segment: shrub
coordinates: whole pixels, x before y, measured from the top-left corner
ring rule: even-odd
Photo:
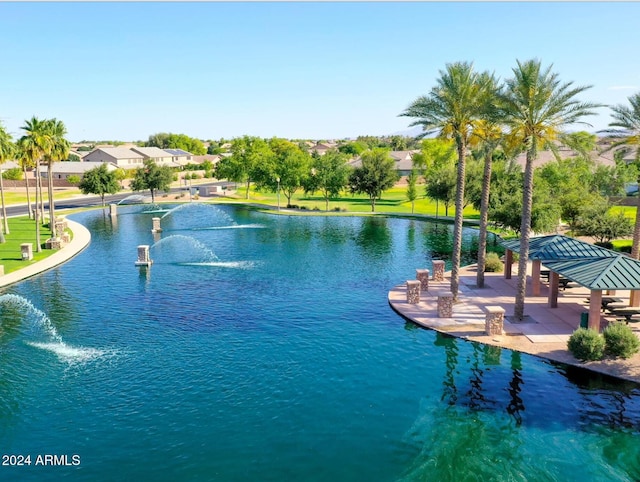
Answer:
[[[500,259],[497,253],[493,252],[489,252],[486,256],[485,265],[485,272],[502,272],[504,268],[504,264]]]
[[[604,337],[599,334],[596,330],[579,328],[570,336],[568,343],[568,348],[574,356],[576,358],[583,361],[601,360],[603,358],[605,349],[605,342]]]
[[[23,179],[23,173],[22,169],[18,168],[10,168],[3,171],[2,175],[3,179],[10,180],[14,180],[18,181]]]
[[[640,350],[640,341],[628,325],[621,323],[611,323],[603,332],[605,343],[605,352],[609,355],[625,358],[629,358]]]
[[[613,250],[613,243],[609,241],[598,241],[594,243],[594,245],[608,249]]]

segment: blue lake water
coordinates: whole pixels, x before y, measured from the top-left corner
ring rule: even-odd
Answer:
[[[405,219],[273,216],[238,207],[192,204],[167,212],[141,213],[142,206],[121,207],[115,220],[98,210],[69,216],[90,228],[93,242],[85,251],[64,265],[0,292],[0,444],[2,455],[31,456],[31,466],[0,466],[0,480],[63,480],[326,481],[396,480],[605,481],[640,480],[640,391],[637,385],[618,382],[528,356],[445,337],[406,322],[387,305],[387,291],[415,275],[415,268],[430,268],[432,258],[450,252],[451,226]],[[138,245],[149,244],[153,266],[147,271],[134,267]],[[475,230],[464,232],[465,262],[472,262]],[[162,234],[155,240],[151,232],[152,216],[162,217]],[[36,464],[38,455],[56,455],[58,466]]]

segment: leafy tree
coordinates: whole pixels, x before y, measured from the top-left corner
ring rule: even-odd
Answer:
[[[349,143],[342,144],[338,146],[338,151],[345,154],[349,155],[353,157],[358,156],[368,148],[367,145],[361,142],[347,142]]]
[[[407,137],[398,135],[393,135],[388,139],[389,147],[394,151],[402,151],[407,149],[409,144]]]
[[[10,180],[18,181],[23,179],[23,173],[21,169],[17,167],[15,168],[11,168],[4,171],[2,177],[3,179]]]
[[[408,184],[406,193],[407,201],[411,202],[412,214],[414,213],[415,202],[418,197],[417,183],[418,175],[416,169],[412,169],[407,179]]]
[[[67,178],[67,180],[70,184],[75,185],[79,185],[79,184],[81,181],[81,177],[77,175],[69,175]]]
[[[121,187],[123,187],[122,183],[127,177],[127,172],[124,168],[119,168],[114,171],[113,171],[117,181],[119,182]]]
[[[578,235],[593,237],[598,243],[605,243],[619,238],[628,236],[632,234],[634,229],[631,220],[625,217],[623,212],[619,212],[614,214],[610,212],[609,207],[605,202],[599,204],[589,205],[582,209],[575,226],[576,231]]]
[[[611,108],[613,112],[612,116],[613,121],[608,124],[611,129],[602,131],[616,140],[609,149],[626,148],[635,148],[636,153],[635,158],[636,164],[640,164],[640,92],[633,95],[628,98],[630,106],[622,105],[617,105]],[[631,255],[634,259],[640,259],[640,192],[639,190],[638,201],[638,205],[633,234],[632,250]]]
[[[343,189],[347,186],[350,169],[346,162],[346,155],[336,150],[329,150],[322,156],[312,156],[311,165],[311,175],[307,177],[304,188],[306,192],[311,192],[320,191],[325,201],[325,210],[328,211],[330,198],[338,196]]]
[[[163,149],[181,149],[189,152],[195,155],[204,155],[207,151],[202,142],[198,139],[192,138],[184,134],[162,133],[158,133],[150,136],[144,145],[148,147],[157,147]]]
[[[425,193],[427,197],[436,201],[436,217],[438,217],[439,205],[439,201],[445,205],[445,216],[449,216],[449,209],[451,205],[455,203],[456,187],[456,169],[454,164],[444,164],[432,167],[429,171],[427,177],[427,181],[425,189]]]
[[[523,62],[517,61],[517,67],[513,69],[514,76],[506,80],[504,89],[500,96],[500,105],[503,110],[502,119],[508,128],[513,141],[518,143],[526,149],[526,159],[524,177],[518,276],[514,313],[516,319],[523,321],[530,234],[532,221],[533,193],[533,163],[537,156],[538,150],[556,139],[562,126],[578,123],[586,124],[580,119],[594,113],[592,109],[600,106],[593,103],[580,102],[575,98],[589,87],[574,87],[572,82],[562,84],[556,73],[551,72],[552,65],[543,70],[539,60],[530,60]]]
[[[72,153],[68,155],[68,161],[73,162],[81,162],[81,158],[77,155]]]
[[[361,158],[362,165],[354,169],[349,176],[349,185],[352,193],[363,193],[368,195],[371,203],[372,211],[375,211],[375,201],[381,197],[383,191],[392,187],[399,178],[394,162],[386,149],[377,148],[362,153]]]
[[[246,184],[246,199],[249,199],[249,193],[250,185],[257,173],[258,167],[263,163],[268,163],[273,154],[266,141],[257,137],[245,136],[243,137],[234,139],[231,146],[231,156],[221,160],[216,164],[215,175],[216,179],[227,179],[236,182],[242,182]]]
[[[409,125],[422,125],[425,134],[436,132],[443,138],[455,139],[458,155],[455,206],[456,210],[454,224],[451,281],[451,290],[455,301],[458,297],[462,236],[463,211],[465,186],[465,162],[470,137],[474,122],[480,117],[485,100],[485,93],[489,87],[487,75],[480,75],[474,71],[472,64],[467,62],[448,63],[444,71],[440,71],[440,77],[436,80],[437,84],[427,96],[420,96],[400,115],[419,119]]]
[[[595,149],[597,141],[597,135],[584,131],[576,131],[578,132],[562,133],[559,137],[561,143],[572,149],[585,159],[590,159],[590,153]]]
[[[132,190],[139,191],[149,189],[152,197],[152,202],[155,202],[155,193],[157,190],[168,191],[173,180],[173,173],[170,167],[166,166],[158,166],[153,160],[145,160],[143,167],[136,169],[131,185]]]
[[[109,171],[106,163],[104,163],[99,166],[87,171],[82,178],[78,186],[83,194],[93,194],[100,195],[103,207],[105,205],[105,194],[114,194],[118,192],[120,188],[115,171]]]
[[[274,192],[281,189],[287,199],[287,205],[291,206],[291,198],[296,191],[302,187],[305,180],[309,175],[310,169],[311,158],[309,154],[301,149],[298,145],[285,139],[274,138],[269,141],[268,146],[272,154],[256,166],[256,181],[259,188],[265,188]]]

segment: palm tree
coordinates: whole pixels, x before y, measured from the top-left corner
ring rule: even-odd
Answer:
[[[562,127],[571,124],[588,124],[579,120],[584,116],[594,114],[593,109],[602,105],[585,102],[580,102],[576,99],[577,95],[587,90],[591,86],[573,86],[573,82],[561,83],[556,73],[551,72],[552,65],[543,70],[539,60],[535,59],[523,62],[517,61],[517,67],[513,69],[514,77],[505,81],[505,88],[500,97],[503,121],[509,129],[509,135],[526,149],[526,160],[523,187],[523,202],[520,235],[520,245],[517,288],[514,311],[515,318],[520,321],[524,319],[524,306],[531,221],[533,189],[533,163],[537,156],[538,149],[549,145],[560,133]]]
[[[616,139],[608,150],[621,146],[635,146],[636,150],[636,162],[640,161],[640,92],[628,97],[631,107],[620,105],[611,107],[613,112],[612,117],[614,120],[608,124],[612,129],[600,131]],[[633,236],[632,251],[631,256],[635,259],[640,259],[640,192],[638,198],[638,205]]]
[[[53,163],[57,161],[62,161],[68,159],[70,145],[69,141],[64,137],[67,133],[64,123],[54,118],[46,121],[47,132],[51,139],[51,152],[44,156],[47,163],[49,215],[49,225],[53,232],[54,237],[56,236],[54,224],[55,224],[55,209],[53,195]]]
[[[0,123],[0,165],[11,158],[15,151],[15,148],[10,134],[6,132],[5,128]],[[4,233],[1,225],[0,228],[0,242],[5,243],[4,234],[9,234],[9,229],[6,210],[2,172],[0,168],[0,193],[2,216],[4,227]]]
[[[26,132],[18,142],[23,152],[24,158],[28,163],[34,163],[36,168],[36,210],[35,214],[36,234],[36,242],[37,252],[41,252],[40,231],[40,221],[39,216],[43,215],[42,209],[38,210],[38,195],[42,199],[40,183],[40,164],[42,159],[51,152],[52,146],[51,138],[48,134],[48,128],[47,121],[42,121],[34,116],[29,120],[25,121],[25,125],[20,128]]]
[[[492,76],[488,76],[486,80],[487,84],[486,97],[480,118],[474,125],[470,141],[479,143],[484,155],[484,163],[480,209],[480,214],[476,284],[478,288],[484,288],[484,274],[486,259],[486,248],[490,186],[493,157],[494,152],[503,138],[503,131],[498,122],[499,118],[497,106],[497,97],[499,89],[496,79]]]
[[[487,76],[481,75],[475,72],[471,63],[465,62],[459,62],[446,65],[445,71],[440,71],[440,76],[428,95],[419,97],[400,115],[418,118],[411,126],[421,125],[424,131],[423,136],[436,131],[441,138],[451,138],[455,140],[458,154],[457,171],[457,185],[455,206],[454,241],[452,257],[451,288],[454,300],[458,298],[459,279],[465,182],[465,159],[473,124],[480,114],[484,97],[483,93],[487,88]]]
[[[33,210],[32,205],[30,199],[29,182],[28,175],[28,169],[32,166],[31,161],[28,156],[25,152],[21,145],[19,141],[15,144],[16,150],[16,154],[15,152],[16,160],[22,169],[25,182],[26,198],[27,196],[28,213],[29,219],[33,219]]]

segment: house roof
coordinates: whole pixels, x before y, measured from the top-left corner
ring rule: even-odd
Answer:
[[[86,172],[103,164],[107,164],[107,170],[112,171],[117,169],[117,167],[111,163],[98,161],[65,161],[52,164],[52,172],[57,173],[72,173],[83,174]]]
[[[188,152],[181,149],[164,149],[165,152],[167,152],[173,156],[192,156],[192,154]]]
[[[615,162],[612,155],[602,154],[599,150],[595,149],[590,152],[590,159],[595,162],[607,166],[615,166]],[[544,151],[539,151],[536,158],[533,163],[534,168],[538,167],[550,162],[558,160],[555,154],[550,150],[546,150]],[[578,157],[580,154],[573,150],[563,146],[558,146],[558,155],[560,159],[567,159],[569,158]],[[515,162],[523,168],[526,163],[526,152],[523,152],[516,157]]]
[[[171,154],[164,150],[157,147],[132,147],[131,150],[138,153],[142,154],[145,158],[160,158],[171,157]]]
[[[98,148],[86,154],[83,158],[97,151],[100,151],[111,156],[116,159],[143,159],[144,157],[140,154],[128,148],[120,147],[105,147],[103,148]]]

